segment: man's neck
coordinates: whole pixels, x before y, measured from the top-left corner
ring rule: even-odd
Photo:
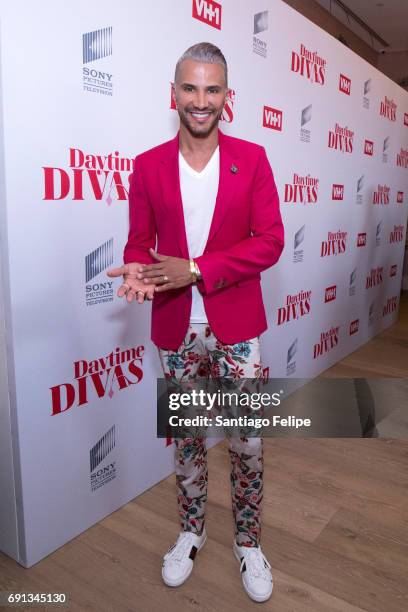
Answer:
[[[218,126],[215,127],[205,138],[195,137],[187,130],[183,124],[180,125],[179,140],[179,149],[182,154],[191,158],[203,158],[210,157],[218,145]]]

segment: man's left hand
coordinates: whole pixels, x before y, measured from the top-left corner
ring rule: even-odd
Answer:
[[[156,284],[155,291],[159,292],[177,288],[183,287],[192,283],[192,275],[190,271],[190,263],[188,259],[179,258],[175,257],[162,255],[151,249],[149,249],[151,255],[159,263],[141,265],[138,270],[137,278],[148,284]]]

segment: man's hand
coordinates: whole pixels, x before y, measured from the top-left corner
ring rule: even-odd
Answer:
[[[165,256],[158,253],[152,249],[149,249],[150,253],[159,263],[146,265],[145,264],[139,265],[137,272],[137,277],[144,286],[154,286],[156,292],[183,287],[192,283],[192,275],[190,271],[190,263],[188,259],[179,258],[170,256]]]
[[[132,262],[124,265],[118,268],[114,268],[106,272],[109,277],[114,277],[123,276],[124,281],[117,291],[117,296],[122,297],[126,295],[127,302],[131,303],[133,299],[142,305],[145,299],[152,300],[154,295],[155,285],[138,280],[137,275],[137,271],[140,267],[142,265],[136,262]]]

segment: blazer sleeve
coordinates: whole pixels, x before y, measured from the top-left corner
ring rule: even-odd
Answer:
[[[250,226],[251,236],[226,249],[204,254],[194,259],[198,264],[202,277],[199,285],[202,293],[208,294],[260,273],[275,264],[279,259],[284,246],[284,228],[281,217],[279,197],[274,179],[273,173],[264,148],[260,146],[260,153],[254,177],[251,204]]]
[[[157,263],[149,253],[148,250],[150,247],[154,249],[156,244],[156,224],[153,210],[150,203],[143,179],[140,158],[138,155],[134,161],[134,169],[130,180],[129,191],[129,226],[128,239],[124,249],[123,258],[124,264],[134,262],[148,264]]]

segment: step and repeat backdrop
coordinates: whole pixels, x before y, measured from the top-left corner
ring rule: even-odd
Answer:
[[[10,452],[3,458],[2,483],[9,483],[2,507],[2,524],[16,524],[16,529],[2,530],[1,549],[28,567],[174,471],[172,441],[156,438],[156,378],[162,375],[156,347],[150,342],[150,305],[129,305],[115,296],[120,282],[107,278],[106,269],[120,265],[128,229],[128,187],[134,156],[176,135],[179,117],[171,104],[170,87],[177,59],[189,45],[205,40],[217,44],[227,57],[231,90],[220,127],[227,134],[256,142],[266,147],[280,195],[286,242],[279,264],[261,275],[269,328],[262,336],[264,374],[271,377],[314,377],[397,320],[408,202],[408,94],[380,72],[279,0],[184,0],[71,2],[4,0],[1,5],[1,40],[5,208],[2,213],[2,245],[10,398]],[[176,501],[168,519],[177,527]]]

